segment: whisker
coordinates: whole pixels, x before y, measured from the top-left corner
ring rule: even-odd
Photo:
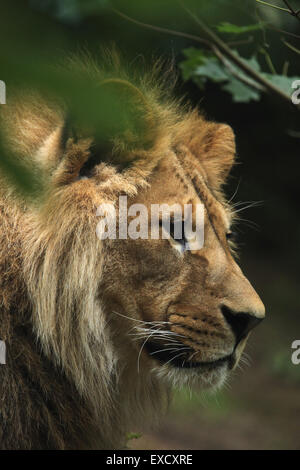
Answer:
[[[139,368],[140,362],[140,357],[143,349],[148,340],[152,337],[155,332],[154,332],[148,336],[143,343],[141,347],[138,355],[137,365],[138,375],[140,371],[140,366]]]
[[[174,338],[181,337],[183,336],[176,333],[173,333],[167,330],[156,329],[146,328],[142,329],[140,328],[136,328],[136,331],[133,333],[128,333],[129,335],[134,336],[146,334],[152,332],[156,333],[159,336],[165,336],[173,339]]]
[[[256,207],[262,205],[263,203],[263,201],[256,201],[258,202],[254,202],[247,204],[247,205],[236,210],[234,208],[234,213],[236,214],[247,209],[252,207]]]
[[[130,317],[115,311],[111,312],[113,313],[124,318],[128,319],[132,321],[134,321],[145,324],[152,324],[150,325],[157,324],[168,324],[171,322],[161,321],[147,321],[136,319],[132,317]]]
[[[136,335],[138,334],[142,334],[152,332],[157,333],[157,335],[170,337],[175,338],[173,337],[180,338],[178,337],[184,338],[184,335],[168,330],[150,329],[136,327],[137,332]]]
[[[263,201],[238,201],[238,202],[231,204],[231,208],[234,208],[239,206],[248,205],[255,205],[263,203]]]
[[[167,351],[178,351],[178,348],[163,348],[163,349],[156,351],[155,351],[149,354],[152,356],[152,355]]]
[[[259,230],[260,228],[258,224],[248,219],[246,219],[238,217],[238,221],[241,222],[243,222],[246,226],[247,224],[250,228],[254,229]]]
[[[191,362],[192,358],[200,351],[196,351],[189,357],[189,361]]]
[[[153,355],[156,354],[160,352],[169,351],[173,351],[171,350],[178,351],[179,349],[177,348],[169,348],[167,349],[162,349],[158,351],[156,351],[152,353],[149,354]],[[190,350],[190,348],[188,347],[184,348],[180,348],[180,350],[181,351],[186,350]]]
[[[183,352],[173,357],[168,361],[163,365],[166,365],[170,363],[170,362],[176,359],[176,358],[186,354],[187,353]]]
[[[231,197],[227,202],[227,204],[230,204],[232,200],[233,200],[237,193],[241,182],[241,177],[238,182],[237,187],[235,191]]]

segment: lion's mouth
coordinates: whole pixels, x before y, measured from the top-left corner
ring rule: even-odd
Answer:
[[[234,365],[235,359],[234,361],[233,355],[226,356],[214,361],[195,361],[189,360],[189,357],[193,358],[192,357],[195,352],[192,348],[188,348],[183,344],[175,349],[176,351],[172,350],[168,350],[168,348],[163,348],[162,344],[157,343],[148,341],[145,345],[145,349],[146,349],[149,355],[158,361],[162,364],[169,364],[177,368],[185,369],[202,368],[206,370],[214,369],[222,366],[227,363],[230,370]]]

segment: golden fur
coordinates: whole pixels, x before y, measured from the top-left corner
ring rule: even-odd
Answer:
[[[134,83],[145,102],[145,122],[149,129],[147,146],[138,144],[127,146],[126,139],[116,138],[108,156],[95,155],[98,160],[88,179],[81,179],[79,173],[97,147],[93,147],[92,136],[64,140],[65,110],[51,105],[35,94],[18,97],[2,110],[2,129],[7,148],[12,149],[26,162],[33,162],[43,171],[46,189],[41,201],[25,200],[17,193],[5,175],[1,175],[0,226],[0,338],[7,344],[7,364],[0,366],[0,447],[4,449],[24,449],[119,448],[125,445],[127,432],[157,421],[169,402],[169,385],[190,383],[205,387],[220,386],[230,367],[180,370],[169,364],[161,364],[142,347],[147,335],[157,335],[158,329],[166,334],[164,342],[172,341],[171,333],[193,351],[193,361],[213,362],[232,351],[234,335],[218,307],[224,303],[237,312],[251,312],[252,316],[263,317],[264,310],[260,300],[233,260],[225,235],[233,215],[220,190],[232,165],[235,153],[234,136],[229,126],[208,122],[195,111],[188,111],[162,97],[158,89],[143,79]],[[127,195],[129,203],[167,203],[204,202],[206,214],[205,245],[201,251],[179,255],[168,240],[100,240],[96,237],[97,207],[104,202],[116,203],[120,194]],[[95,67],[92,73],[95,80],[106,78]],[[244,345],[243,339],[232,362],[237,362]],[[118,72],[113,78],[119,77],[126,89],[125,77]],[[122,166],[124,159],[131,164]]]

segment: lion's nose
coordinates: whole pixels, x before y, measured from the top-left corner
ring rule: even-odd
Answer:
[[[222,306],[221,310],[227,322],[230,326],[236,338],[236,344],[240,343],[240,340],[247,336],[248,333],[261,322],[263,318],[258,318],[250,313],[240,312],[235,312],[226,306]]]

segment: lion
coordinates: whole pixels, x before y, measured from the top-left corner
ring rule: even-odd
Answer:
[[[265,317],[264,305],[236,262],[232,244],[234,211],[226,200],[222,190],[235,158],[235,136],[230,126],[207,120],[202,113],[173,99],[170,92],[152,76],[132,78],[117,66],[111,76],[103,75],[101,64],[91,67],[94,82],[111,90],[119,89],[130,109],[138,108],[140,126],[136,134],[132,131],[119,132],[104,143],[94,137],[91,129],[72,131],[64,104],[49,101],[38,92],[25,92],[1,108],[1,131],[4,144],[26,165],[34,165],[42,171],[45,188],[42,198],[24,197],[1,169],[0,224],[0,339],[6,343],[6,365],[0,365],[0,449],[118,449],[126,447],[126,433],[157,424],[168,407],[172,386],[192,385],[196,388],[216,389],[221,386],[238,363],[251,330]],[[127,196],[129,204],[142,204],[149,209],[154,204],[204,206],[204,244],[201,249],[187,250],[184,232],[181,238],[134,239],[122,238],[100,240],[97,236],[97,207],[106,202],[118,207],[119,195]],[[90,66],[89,62],[82,62],[82,70]]]

